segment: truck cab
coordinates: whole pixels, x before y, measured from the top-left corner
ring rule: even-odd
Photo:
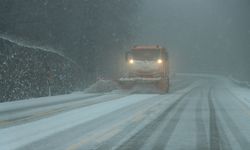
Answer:
[[[167,50],[163,47],[156,45],[154,46],[134,46],[127,52],[125,57],[127,66],[127,74],[125,78],[121,78],[120,80],[123,85],[131,85],[142,83],[151,83],[158,87],[162,92],[168,92],[169,88],[169,66],[168,55]]]
[[[149,78],[160,77],[164,78],[165,75],[165,78],[168,74],[168,55],[166,49],[162,47],[158,46],[134,46],[126,55],[127,66],[129,75],[129,77],[140,77]]]

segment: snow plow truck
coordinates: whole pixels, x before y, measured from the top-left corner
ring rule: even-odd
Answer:
[[[158,45],[154,46],[136,46],[132,47],[130,51],[126,52],[126,56],[125,57],[127,70],[125,76],[119,79],[118,83],[119,83],[122,88],[129,89],[138,84],[142,84],[146,86],[149,84],[152,85],[152,84],[158,89],[160,93],[168,93],[169,89],[169,67],[168,54],[167,50],[163,47],[162,47]]]

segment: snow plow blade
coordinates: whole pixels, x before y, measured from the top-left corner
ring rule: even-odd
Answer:
[[[121,88],[126,89],[130,89],[136,85],[139,84],[155,84],[161,80],[160,78],[120,78],[118,82],[121,87]]]
[[[132,89],[134,86],[139,85],[152,85],[158,89],[161,93],[167,93],[168,91],[168,83],[164,81],[167,81],[160,78],[120,78],[118,81],[119,86],[123,89]]]

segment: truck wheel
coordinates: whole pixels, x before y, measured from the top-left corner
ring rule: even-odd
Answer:
[[[169,78],[167,78],[166,83],[166,93],[169,93],[169,87],[170,85]]]
[[[160,90],[162,94],[168,93],[169,89],[169,85],[168,82],[169,84],[168,80],[161,80],[160,82],[159,80],[158,87]]]

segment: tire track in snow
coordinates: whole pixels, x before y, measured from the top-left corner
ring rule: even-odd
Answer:
[[[207,137],[206,128],[203,118],[203,105],[206,99],[205,98],[204,90],[202,90],[200,94],[202,95],[198,97],[201,97],[201,99],[197,99],[195,114],[195,119],[197,131],[196,132],[196,138],[197,142],[196,147],[197,150],[208,150],[209,148],[208,140]]]
[[[212,87],[210,87],[208,92],[208,96],[209,112],[209,125],[210,141],[210,149],[213,150],[220,150],[220,137],[218,127],[217,128],[216,114],[213,102],[212,101],[212,94],[211,96]]]
[[[114,112],[117,117],[120,117],[119,122],[124,122],[124,119],[122,119],[124,114],[130,113],[132,114],[126,117],[125,117],[127,121],[119,126],[117,126],[118,128],[122,130],[122,131],[115,135],[111,138],[106,140],[106,141],[101,143],[101,142],[94,143],[96,148],[96,150],[108,150],[112,149],[112,146],[119,142],[119,140],[126,136],[128,132],[132,130],[137,127],[137,125],[147,117],[151,112],[154,108],[161,104],[162,101],[166,99],[164,97],[163,95],[159,95],[159,96],[154,97],[147,100],[128,107],[123,110],[119,110],[116,112]],[[113,114],[112,116],[108,116],[114,118]],[[79,148],[82,149],[84,149],[84,147]]]
[[[221,144],[221,149],[226,150],[232,150],[232,147],[229,140],[223,127],[220,121],[221,120],[217,120],[218,126],[219,132],[220,130]]]
[[[20,109],[16,111],[12,112],[13,113],[20,113],[23,111],[35,110],[39,108],[54,107],[58,106],[58,108],[52,108],[48,110],[44,111],[41,111],[33,112],[29,114],[22,116],[6,120],[0,120],[0,128],[6,128],[15,125],[19,125],[25,123],[34,121],[48,117],[64,112],[66,112],[75,109],[89,106],[104,102],[112,101],[126,96],[129,96],[127,95],[116,96],[104,99],[97,99],[105,95],[96,95],[94,96],[90,96],[83,98],[72,99],[72,100],[64,102],[59,102],[41,105],[36,106],[33,108],[31,107]],[[60,106],[59,108],[59,105],[66,105],[64,106]]]
[[[179,108],[177,108],[177,110],[170,120],[169,120],[167,125],[164,128],[161,135],[159,136],[157,142],[158,140],[158,142],[154,144],[153,150],[164,150],[168,143],[173,133],[174,132],[177,125],[181,118],[181,114],[183,114],[185,108],[190,100],[187,100],[183,101],[183,103],[179,104]]]
[[[168,107],[166,109],[163,113],[137,133],[119,147],[117,149],[121,150],[136,149],[136,150],[141,148],[145,143],[146,141],[153,133],[162,123],[171,111],[176,108],[185,97],[192,92],[195,88],[192,89],[183,95]],[[187,103],[187,101],[185,101],[185,103],[181,105],[177,112],[174,116],[170,122],[172,121],[175,122],[170,124],[172,125],[170,125],[173,131],[178,122],[175,117],[180,117],[180,115],[184,109],[184,107]],[[179,114],[178,111],[181,111]],[[153,149],[157,149],[157,150],[159,149],[155,148]],[[167,128],[164,129],[168,130]]]
[[[218,116],[216,120],[217,124],[217,128],[219,133],[218,133],[220,138],[219,149],[228,150],[232,150],[232,148],[230,144],[230,142],[225,131],[223,126],[221,122],[218,118]],[[212,102],[213,99],[212,96],[212,90],[211,86],[209,90],[208,96]],[[211,146],[210,144],[210,149],[213,150]],[[210,140],[211,142],[211,139]]]
[[[240,129],[234,121],[230,116],[228,113],[219,101],[220,100],[216,99],[216,104],[220,110],[221,113],[229,129],[235,138],[239,145],[242,150],[248,150],[250,146],[250,143],[248,139],[243,135],[241,130]],[[223,144],[222,147],[224,147]]]
[[[139,95],[133,95],[115,100],[116,101],[110,101],[78,109],[77,109],[54,116],[47,118],[34,122],[21,125],[0,130],[0,136],[8,135],[4,139],[0,141],[1,149],[16,149],[35,142],[64,131],[75,127],[81,124],[83,124],[116,111],[117,110],[121,109],[126,107],[146,100],[150,98],[155,97],[155,95],[143,95],[137,94]]]

